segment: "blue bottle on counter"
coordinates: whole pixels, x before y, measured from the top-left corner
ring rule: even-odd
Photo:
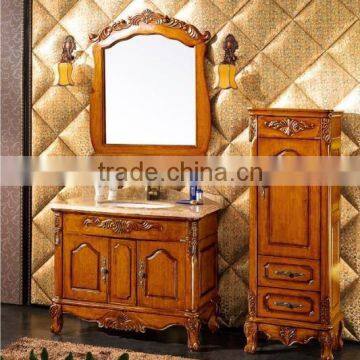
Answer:
[[[198,178],[197,173],[190,172],[190,201],[194,200],[195,201],[196,201],[197,183]]]
[[[195,181],[191,181],[190,186],[190,200],[194,200],[196,201],[197,186],[197,182]]]

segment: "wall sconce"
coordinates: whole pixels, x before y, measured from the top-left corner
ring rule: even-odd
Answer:
[[[58,64],[58,68],[59,78],[58,85],[65,86],[70,85],[74,85],[72,78],[73,64],[72,64],[75,58],[73,55],[73,53],[76,48],[75,40],[73,36],[70,35],[65,38],[65,40],[63,44],[63,48],[60,63]]]
[[[236,72],[235,63],[237,59],[235,52],[238,48],[238,43],[233,35],[229,34],[224,41],[223,48],[225,52],[224,59],[222,63],[218,67],[218,83],[217,87],[223,89],[227,89],[231,88],[234,89],[238,89],[238,87],[235,80],[235,76]]]

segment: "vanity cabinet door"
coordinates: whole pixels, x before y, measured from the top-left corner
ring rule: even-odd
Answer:
[[[139,305],[153,308],[166,309],[184,309],[185,305],[185,258],[186,250],[183,243],[165,242],[138,241],[138,287]]]
[[[136,305],[136,242],[133,240],[118,240],[112,239],[110,242],[111,253],[110,288],[110,302],[123,304]]]
[[[278,256],[288,256],[298,258],[318,259],[320,255],[320,186],[283,186],[263,187],[259,186],[258,191],[258,227],[259,251],[261,255]],[[277,156],[281,157],[290,156],[315,156],[320,155],[320,144],[318,140],[276,139],[260,139],[258,146],[258,156]]]
[[[64,238],[63,250],[64,292],[64,298],[88,301],[103,302],[107,302],[107,288],[108,266],[108,239],[90,236],[66,234]]]

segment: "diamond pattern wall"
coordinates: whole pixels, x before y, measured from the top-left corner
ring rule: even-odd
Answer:
[[[213,127],[209,155],[248,155],[249,151],[246,109],[251,106],[315,108],[332,108],[345,111],[343,130],[343,154],[356,156],[360,154],[360,21],[360,6],[358,1],[347,0],[79,0],[33,0],[33,155],[93,155],[89,132],[89,98],[93,65],[91,50],[87,37],[90,32],[97,32],[116,19],[126,18],[148,8],[193,23],[203,31],[208,29],[213,33],[208,49],[206,65],[213,115]],[[246,299],[248,260],[248,189],[218,186],[206,191],[221,198],[224,206],[219,223],[219,274],[223,321],[230,326],[240,326],[246,314]],[[341,248],[342,252],[341,271],[342,304],[345,315],[346,337],[360,341],[360,187],[343,188],[342,197]],[[48,203],[54,199],[66,199],[92,190],[78,188],[40,187],[33,190],[33,210],[32,303],[49,304],[53,290],[53,242],[52,233],[53,217]],[[235,35],[240,45],[236,80],[240,90],[219,90],[215,88],[216,64],[222,60],[222,42],[229,31]],[[62,42],[68,34],[74,35],[80,55],[75,63],[74,78],[77,86],[65,88],[54,86],[54,67],[60,58]]]

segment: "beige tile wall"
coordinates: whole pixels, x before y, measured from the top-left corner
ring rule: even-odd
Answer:
[[[358,156],[360,152],[360,0],[110,0],[33,0],[33,155],[87,155],[93,152],[89,136],[89,95],[93,64],[88,34],[99,30],[116,19],[122,19],[148,8],[196,24],[201,31],[210,30],[213,36],[210,42],[206,63],[213,114],[213,130],[209,154],[248,154],[247,107],[255,106],[317,108],[330,108],[346,111],[342,137],[342,154]],[[210,191],[222,196],[226,205],[220,217],[219,230],[219,271],[223,320],[230,325],[241,325],[246,314],[248,231],[248,190],[242,187],[230,188],[220,186]],[[342,190],[342,263],[342,304],[345,315],[347,337],[360,340],[360,187]],[[48,203],[55,198],[64,199],[80,193],[82,189],[54,188],[34,188],[33,210],[32,303],[49,304],[53,291],[53,246],[52,227],[53,219]],[[221,43],[229,32],[234,34],[240,44],[236,79],[240,90],[215,90],[215,66],[222,58]],[[62,43],[68,33],[73,35],[82,54],[75,63],[75,87],[54,87],[53,66],[59,61]]]

